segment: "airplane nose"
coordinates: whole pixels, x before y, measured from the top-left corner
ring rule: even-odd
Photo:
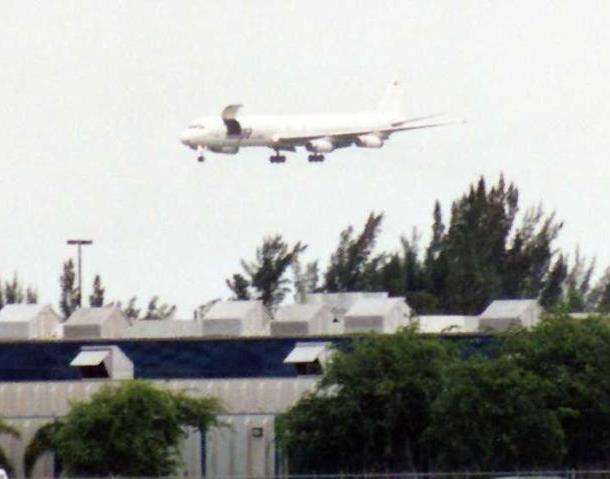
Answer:
[[[184,144],[184,145],[189,146],[192,140],[192,132],[189,130],[184,130],[179,136],[180,141]]]

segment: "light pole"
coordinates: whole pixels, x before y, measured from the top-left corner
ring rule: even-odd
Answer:
[[[67,241],[67,245],[77,245],[78,255],[78,280],[79,302],[79,307],[82,307],[82,245],[90,245],[94,242],[92,240],[78,239],[72,239]]]

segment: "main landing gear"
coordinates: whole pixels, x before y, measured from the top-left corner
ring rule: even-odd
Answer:
[[[202,147],[198,147],[197,150],[197,161],[200,162],[204,162],[205,160],[205,158],[203,154],[204,149]]]
[[[325,160],[324,155],[317,154],[313,154],[308,156],[308,161],[311,162],[321,162]]]
[[[270,162],[273,163],[285,163],[286,161],[286,156],[282,155],[279,154],[279,150],[275,150],[275,155],[271,155],[269,159]]]

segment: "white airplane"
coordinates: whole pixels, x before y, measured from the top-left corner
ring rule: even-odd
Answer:
[[[275,154],[270,157],[271,163],[283,163],[287,158],[280,151],[296,151],[296,147],[304,147],[313,154],[308,156],[309,162],[319,162],[324,160],[324,153],[353,145],[364,148],[381,148],[390,135],[396,132],[435,127],[455,123],[460,120],[441,119],[441,115],[416,118],[406,118],[402,111],[402,89],[399,81],[392,81],[378,105],[376,111],[352,114],[334,115],[287,115],[281,116],[237,115],[242,105],[236,104],[227,106],[219,117],[215,116],[203,117],[193,122],[179,137],[181,142],[197,152],[198,161],[204,161],[204,149],[217,153],[235,154],[243,147],[266,147],[274,150]]]

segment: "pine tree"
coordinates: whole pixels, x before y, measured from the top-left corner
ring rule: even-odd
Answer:
[[[29,304],[36,304],[38,301],[38,293],[36,289],[30,286],[26,289],[26,303]]]
[[[293,262],[292,267],[294,279],[293,279],[295,298],[295,303],[304,303],[308,294],[313,293],[318,289],[319,273],[317,260],[307,264],[304,271],[302,271],[302,267],[298,257],[298,255]]]
[[[75,284],[76,277],[74,264],[71,258],[67,261],[63,263],[63,272],[60,278],[61,291],[60,304],[60,308],[63,314],[66,319],[77,309],[80,303],[80,293],[77,286]]]
[[[95,276],[93,284],[93,291],[89,298],[89,302],[91,307],[102,307],[104,304],[104,297],[105,289],[102,285],[100,276],[99,274]]]
[[[540,304],[543,308],[550,309],[556,306],[561,302],[563,295],[563,285],[568,272],[568,269],[563,255],[559,255],[559,256],[549,271],[544,281],[544,284],[540,294],[539,301]]]
[[[324,288],[325,292],[341,292],[370,290],[371,286],[377,285],[379,269],[385,263],[385,254],[373,256],[373,252],[383,219],[383,213],[378,214],[370,213],[362,231],[358,236],[354,236],[354,227],[350,226],[341,232],[338,247],[331,256],[330,263],[324,275],[325,281]]]
[[[19,281],[17,274],[15,273],[12,280],[10,282],[6,282],[4,288],[4,299],[6,304],[14,304],[23,303],[24,299],[23,289]]]

